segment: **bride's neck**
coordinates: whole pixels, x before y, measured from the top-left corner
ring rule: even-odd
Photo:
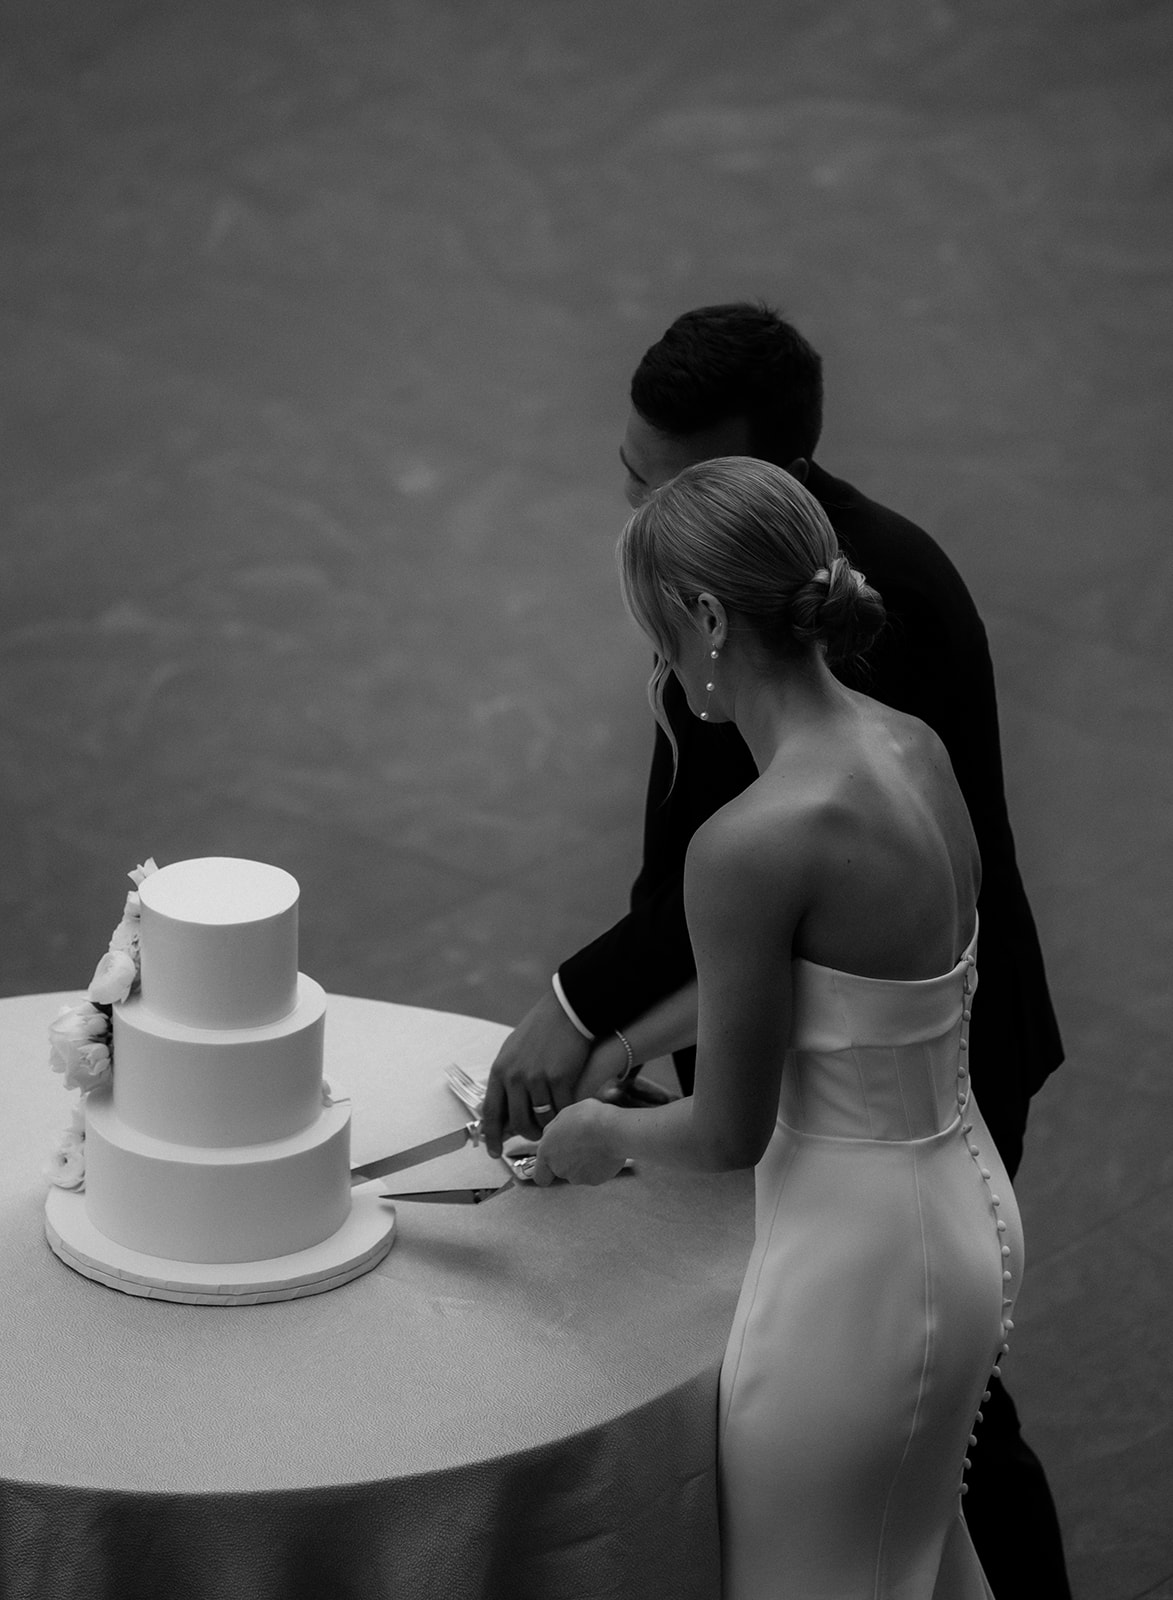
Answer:
[[[751,753],[760,774],[766,770],[789,742],[826,725],[827,721],[847,709],[849,691],[833,676],[820,654],[806,661],[781,668],[776,675],[766,676],[747,670],[733,692],[732,718]]]

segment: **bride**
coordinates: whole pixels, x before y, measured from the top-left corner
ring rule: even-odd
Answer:
[[[924,724],[843,687],[827,662],[863,650],[884,623],[882,601],[847,561],[819,504],[782,469],[745,457],[698,463],[652,494],[627,525],[618,548],[625,603],[657,649],[649,697],[670,738],[660,696],[669,671],[678,677],[695,716],[734,723],[754,756],[759,779],[698,829],[688,851],[684,892],[698,980],[629,1027],[624,1048],[643,1061],[697,1040],[695,1093],[668,1106],[631,1110],[589,1099],[563,1109],[544,1129],[536,1180],[602,1183],[626,1160],[708,1171],[755,1167],[756,1237],[722,1365],[718,1430],[724,1600],[963,1600],[990,1595],[960,1513],[967,1440],[979,1422],[985,1382],[1004,1349],[1023,1262],[1020,1221],[1010,1184],[969,1088],[966,1057],[980,865],[968,814],[942,744]]]

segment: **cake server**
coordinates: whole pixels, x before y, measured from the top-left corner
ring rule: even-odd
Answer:
[[[419,1165],[436,1157],[457,1151],[470,1142],[479,1142],[481,1131],[479,1122],[472,1121],[455,1130],[410,1148],[352,1169],[350,1173],[351,1187],[359,1184]]]

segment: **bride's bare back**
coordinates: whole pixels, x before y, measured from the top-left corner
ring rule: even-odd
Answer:
[[[790,1043],[793,1019],[793,964],[798,958],[866,977],[914,981],[948,974],[973,936],[980,863],[967,810],[942,744],[926,725],[837,685],[784,730],[757,781],[698,829],[689,848],[685,878],[685,905],[698,975],[696,1106],[700,1115],[732,1158],[755,1164],[775,1124],[781,1066]]]
[[[763,892],[775,880],[780,890],[794,880],[779,855],[797,855],[804,867],[805,906],[794,927],[792,956],[868,977],[921,980],[950,970],[972,933],[981,865],[969,816],[942,742],[925,724],[865,697],[844,692],[839,713],[785,746],[761,778],[727,809],[726,824],[736,823],[744,847],[759,854]]]

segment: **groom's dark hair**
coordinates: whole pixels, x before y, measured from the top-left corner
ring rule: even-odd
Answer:
[[[821,357],[796,329],[765,303],[740,302],[698,308],[681,315],[644,355],[633,376],[630,394],[634,409],[655,429],[673,437],[685,437],[741,416],[748,422],[750,454],[784,468],[797,458],[811,458],[821,433],[823,393]]]

